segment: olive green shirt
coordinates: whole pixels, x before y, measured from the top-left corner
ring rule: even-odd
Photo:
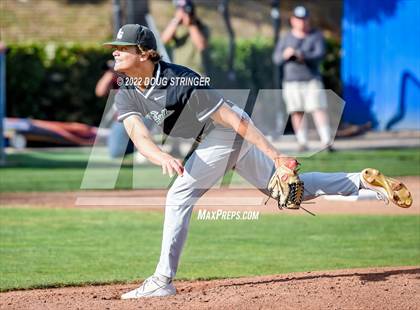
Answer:
[[[206,70],[205,70],[202,52],[197,49],[192,40],[187,27],[180,25],[177,30],[173,42],[170,46],[172,50],[172,61],[177,64],[187,67],[200,74],[205,75]],[[206,26],[200,25],[200,29],[207,40],[208,38],[208,31]]]

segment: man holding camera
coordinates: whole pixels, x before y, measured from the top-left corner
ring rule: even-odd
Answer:
[[[298,142],[300,151],[306,151],[308,142],[305,113],[311,113],[319,135],[324,147],[331,149],[332,138],[327,109],[327,100],[318,66],[325,55],[324,39],[321,32],[311,28],[310,23],[308,10],[302,6],[298,6],[293,10],[293,14],[290,18],[291,29],[277,45],[273,57],[274,62],[281,66],[283,81],[283,98],[288,112],[291,116],[293,128]]]
[[[197,16],[195,11],[195,7],[192,1],[188,0],[178,0],[173,2],[175,2],[176,10],[173,18],[162,33],[161,38],[164,44],[168,44],[172,49],[172,60],[176,63],[192,69],[202,75],[206,75],[207,67],[206,53],[208,42],[209,33],[208,29]]]

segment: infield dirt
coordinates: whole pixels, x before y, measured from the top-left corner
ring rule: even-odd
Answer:
[[[183,309],[414,309],[418,309],[420,302],[420,267],[390,267],[388,268],[378,268],[296,273],[292,274],[206,281],[175,281],[178,291],[177,295],[164,298],[152,298],[137,300],[120,300],[119,295],[134,288],[139,284],[73,287],[50,289],[8,292],[0,294],[0,309],[7,309],[170,309],[174,308]]]
[[[156,211],[163,212],[167,190],[163,189],[156,190],[152,189],[148,190],[135,190],[84,191],[74,192],[41,192],[19,193],[0,193],[0,206],[48,208],[96,208],[118,210]],[[348,201],[342,200],[327,200],[322,197],[315,199],[304,205],[305,208],[317,214],[359,214],[404,215],[420,215],[420,177],[405,177],[401,179],[411,191],[414,203],[409,209],[399,208],[391,204],[386,206],[382,201],[375,200]],[[285,210],[279,211],[274,200],[270,200],[267,205],[263,205],[266,198],[258,189],[240,188],[235,189],[213,189],[207,192],[198,202],[195,209],[206,208],[240,211],[258,211],[262,213],[282,213],[308,215],[303,210]]]

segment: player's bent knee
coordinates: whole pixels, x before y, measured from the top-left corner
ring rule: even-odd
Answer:
[[[168,191],[166,198],[166,206],[172,208],[178,209],[182,209],[186,207],[193,206],[197,201],[205,192],[205,190],[201,190],[193,187],[193,185],[181,186],[183,184],[178,184],[178,186],[172,186]]]

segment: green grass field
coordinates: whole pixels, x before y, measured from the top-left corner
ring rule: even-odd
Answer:
[[[182,259],[178,275],[178,279],[217,278],[272,274],[300,271],[376,266],[420,265],[420,237],[419,232],[420,216],[325,216],[261,215],[256,221],[199,221],[194,213],[187,244]],[[0,213],[0,290],[96,283],[126,282],[144,278],[152,274],[159,256],[163,214],[155,213],[96,210],[30,209],[1,208]]]
[[[43,151],[34,151],[18,154],[12,154],[8,156],[8,163],[6,167],[1,168],[0,192],[45,191],[74,191],[79,190],[87,165],[90,153],[85,149],[71,149],[51,152]],[[311,171],[322,171],[326,172],[343,171],[359,171],[366,167],[375,167],[381,170],[387,175],[394,176],[420,175],[420,149],[413,149],[359,151],[342,151],[334,153],[320,153],[310,158],[301,158],[302,172]],[[104,155],[99,157],[95,162],[97,166],[96,170],[106,176],[113,168],[119,170],[119,174],[115,188],[120,189],[133,189],[133,174],[132,157],[127,157],[120,169],[119,162],[110,160]],[[161,175],[161,168],[153,165],[141,165],[137,170],[140,175],[136,184],[135,188],[166,188],[170,181],[169,177]],[[238,176],[233,176],[232,184],[247,184]]]

